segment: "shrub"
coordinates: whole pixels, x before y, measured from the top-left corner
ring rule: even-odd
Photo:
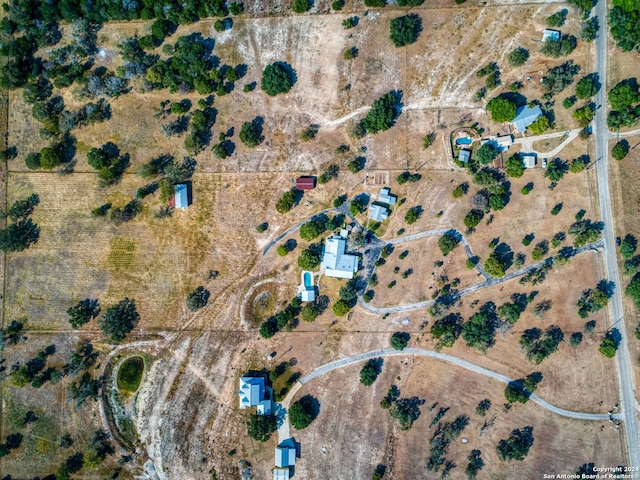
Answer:
[[[187,306],[190,311],[194,312],[202,308],[207,305],[210,296],[210,292],[202,286],[198,286],[195,290],[191,292],[187,295],[186,302]]]
[[[422,214],[422,207],[420,206],[417,206],[410,208],[407,212],[405,216],[405,220],[408,224],[412,224],[416,222],[420,217]]]
[[[410,339],[409,333],[403,332],[395,332],[390,339],[390,346],[396,350],[404,350],[407,346]]]
[[[262,135],[262,125],[260,119],[256,118],[252,122],[243,122],[239,136],[241,141],[249,148],[254,148],[258,146],[264,139]]]
[[[331,5],[331,8],[335,11],[340,11],[343,9],[344,5],[344,0],[334,0]]]
[[[613,158],[619,161],[625,158],[629,151],[629,143],[625,140],[621,140],[616,143],[613,147],[611,152]]]
[[[344,300],[340,299],[336,302],[335,302],[332,308],[335,315],[340,317],[346,315],[351,309],[351,308],[348,303]]]
[[[292,10],[296,13],[300,13],[298,14],[304,13],[309,10],[310,6],[309,0],[293,0],[292,6]]]
[[[513,67],[516,67],[524,64],[528,60],[529,56],[529,52],[523,47],[519,47],[514,50],[509,54],[508,59],[509,64]]]
[[[347,18],[342,21],[342,25],[345,30],[347,30],[353,28],[358,24],[358,20],[359,20],[357,16],[353,16]]]

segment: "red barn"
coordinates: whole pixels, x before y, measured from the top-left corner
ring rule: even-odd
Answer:
[[[316,180],[315,177],[309,176],[302,176],[298,178],[297,177],[295,184],[295,188],[301,190],[310,190],[315,188],[315,184]]]

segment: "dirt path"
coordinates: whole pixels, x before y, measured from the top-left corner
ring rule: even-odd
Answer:
[[[390,348],[361,353],[328,363],[317,368],[300,378],[294,387],[289,392],[281,404],[283,408],[287,409],[300,388],[315,378],[335,370],[353,365],[369,359],[380,357],[405,356],[413,355],[434,358],[491,378],[503,383],[508,384],[514,380],[501,374],[456,357],[427,349],[409,348],[400,351]],[[572,411],[560,408],[544,400],[535,394],[531,394],[529,398],[535,403],[555,414],[574,419],[590,421],[604,421],[612,419],[623,420],[624,416],[622,411],[611,415],[604,413],[598,414]],[[290,429],[286,410],[282,424],[278,430],[280,442],[290,437]]]
[[[509,273],[502,277],[492,277],[485,272],[490,278],[483,282],[468,287],[457,292],[457,298],[465,296],[482,289],[512,280],[542,266],[550,259],[555,258],[553,256]],[[393,306],[395,307],[375,307],[363,301],[360,295],[359,300],[362,307],[367,311],[378,314],[395,313],[428,307],[436,303],[436,300],[430,300],[408,304]],[[591,250],[596,250],[604,246],[604,240],[599,241],[586,245],[575,250],[575,255]]]

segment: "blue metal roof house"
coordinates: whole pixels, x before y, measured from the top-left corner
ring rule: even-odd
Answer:
[[[538,117],[542,116],[542,111],[538,105],[531,107],[527,106],[519,107],[516,112],[516,116],[511,122],[517,132],[522,133],[526,130],[526,128],[534,122]]]

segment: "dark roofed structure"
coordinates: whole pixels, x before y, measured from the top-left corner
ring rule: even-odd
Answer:
[[[299,190],[310,190],[315,188],[316,181],[315,177],[311,176],[302,176],[297,178],[295,184],[295,188]]]

